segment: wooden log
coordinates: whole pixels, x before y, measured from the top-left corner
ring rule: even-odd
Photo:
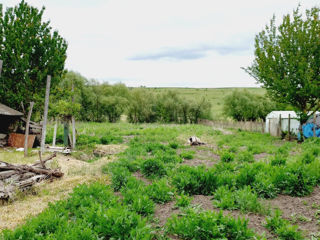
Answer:
[[[41,153],[44,153],[45,149],[45,145],[46,131],[47,120],[48,110],[49,100],[50,90],[51,76],[49,75],[48,74],[47,79],[46,89],[45,102],[44,110],[43,123],[42,131],[41,142],[40,149]]]
[[[34,102],[30,102],[30,107],[27,118],[25,133],[24,150],[24,157],[27,157],[28,155],[28,143],[29,129],[30,121],[32,113]]]
[[[54,159],[52,158],[56,157],[56,153],[53,154],[47,158],[41,161],[45,164],[47,161]],[[42,162],[38,161],[36,163],[31,166],[34,166],[41,165],[41,163]]]
[[[8,171],[4,171],[0,172],[0,180],[3,180],[10,177],[16,173],[16,171],[12,170],[6,170]]]

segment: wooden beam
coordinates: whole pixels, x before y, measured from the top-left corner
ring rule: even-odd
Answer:
[[[30,102],[30,107],[27,118],[25,133],[24,150],[24,157],[27,157],[28,155],[28,143],[29,129],[30,121],[32,113],[34,102]]]
[[[45,146],[46,130],[47,121],[48,109],[49,101],[50,89],[51,77],[49,74],[47,77],[46,91],[45,100],[44,112],[43,121],[42,133],[41,140],[41,147],[40,149],[41,153],[44,153]]]

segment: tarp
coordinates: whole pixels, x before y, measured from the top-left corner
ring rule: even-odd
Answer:
[[[313,132],[314,124],[312,123],[308,123],[302,126],[303,134],[305,138],[313,137]],[[319,137],[320,137],[320,128],[317,128],[316,126],[316,136]]]

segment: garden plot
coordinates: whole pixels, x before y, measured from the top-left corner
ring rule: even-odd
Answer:
[[[268,135],[239,131],[234,131],[232,135],[224,135],[205,126],[191,125],[154,125],[135,126],[135,137],[130,140],[123,152],[117,154],[117,159],[107,164],[97,164],[110,179],[110,186],[101,184],[82,185],[68,198],[62,202],[51,206],[37,217],[13,231],[5,232],[4,239],[22,237],[30,231],[34,234],[50,234],[53,238],[71,236],[84,239],[84,233],[89,238],[146,239],[288,239],[296,240],[309,239],[320,231],[315,224],[318,216],[318,185],[320,181],[320,155],[319,142],[311,140],[299,145],[294,142],[278,144],[280,141]],[[195,134],[210,146],[189,147],[185,142],[185,136],[191,136]],[[46,227],[58,213],[64,216],[63,220],[55,223],[55,228],[49,232]],[[185,164],[195,160],[204,162],[209,161],[215,163],[210,166],[203,164],[198,166]],[[130,135],[129,131],[116,130],[114,134],[126,136]],[[262,158],[256,159],[255,154],[264,154]],[[129,129],[128,125],[124,125],[124,129]],[[114,128],[121,129],[116,124]],[[294,151],[298,154],[289,154]],[[276,211],[278,207],[282,212]],[[98,160],[89,164],[95,164]]]

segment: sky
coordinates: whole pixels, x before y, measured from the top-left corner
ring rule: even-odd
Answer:
[[[250,66],[254,58],[254,36],[262,30],[274,14],[279,22],[285,14],[291,13],[300,4],[302,10],[316,6],[320,6],[319,0],[223,0],[92,0],[26,0],[29,4],[40,8],[45,5],[44,20],[50,20],[52,28],[57,30],[68,41],[66,68],[77,72],[89,79],[95,79],[101,82],[117,83],[121,82],[128,86],[217,88],[226,87],[258,87],[254,79],[240,68]],[[15,0],[0,0],[4,4],[4,8],[14,6],[21,1]]]

